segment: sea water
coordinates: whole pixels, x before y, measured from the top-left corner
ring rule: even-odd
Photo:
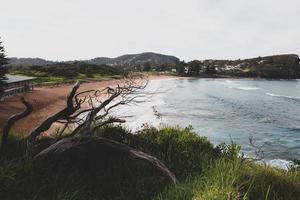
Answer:
[[[258,149],[253,146],[260,147],[263,153],[264,160],[274,165],[284,167],[290,164],[288,161],[294,159],[300,159],[300,80],[264,80],[242,79],[171,79],[167,80],[157,80],[151,81],[146,90],[151,97],[143,102],[135,105],[121,107],[117,112],[119,116],[123,116],[127,121],[126,126],[134,130],[139,129],[144,122],[154,126],[163,126],[164,124],[185,126],[192,125],[197,134],[208,137],[215,145],[219,144],[223,142],[229,143],[233,142],[242,145],[242,151],[246,156],[253,157],[257,156],[254,152]],[[253,144],[250,143],[250,138],[252,138]],[[159,112],[159,117],[154,114]]]

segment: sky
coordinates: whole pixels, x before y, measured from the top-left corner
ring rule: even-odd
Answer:
[[[51,60],[73,60],[88,59],[96,57],[115,57],[125,54],[148,52],[154,52],[177,56],[180,60],[205,59],[233,59],[254,57],[268,55],[292,53],[300,54],[300,0],[150,0],[25,0],[0,0],[0,37],[6,49],[6,54],[10,57],[39,57]]]

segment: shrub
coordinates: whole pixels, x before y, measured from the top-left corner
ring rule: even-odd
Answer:
[[[251,161],[243,160],[239,158],[234,159],[223,157],[204,170],[202,174],[194,178],[185,180],[184,182],[171,188],[167,191],[156,198],[158,200],[225,200],[242,199],[265,200],[269,199],[280,200],[295,200],[300,198],[300,181],[299,172],[289,172],[274,168],[269,166],[259,165]]]
[[[221,151],[213,146],[207,139],[206,137],[201,137],[192,131],[191,127],[184,128],[176,127],[164,127],[160,129],[152,127],[143,129],[136,134],[131,134],[130,132],[119,127],[110,127],[98,131],[98,135],[124,143],[129,145],[156,157],[162,161],[176,176],[177,178],[182,179],[192,175],[201,173],[202,169],[206,166],[211,163],[211,161],[217,158],[221,155]]]

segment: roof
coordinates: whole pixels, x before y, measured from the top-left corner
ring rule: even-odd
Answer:
[[[24,76],[16,75],[6,75],[6,79],[7,77],[6,81],[5,79],[6,83],[22,82],[23,81],[33,80],[37,78],[35,77]]]

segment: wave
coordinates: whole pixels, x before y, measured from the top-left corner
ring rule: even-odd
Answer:
[[[261,118],[257,121],[260,123],[273,123],[275,120],[268,117],[262,117],[264,118]]]
[[[258,90],[261,88],[253,87],[234,87],[236,89],[245,90],[249,91],[247,90]]]
[[[289,170],[293,167],[297,167],[298,165],[294,162],[292,160],[280,159],[261,159],[263,160],[254,161],[258,164],[261,164],[266,165],[280,169],[288,171]],[[253,157],[245,155],[242,155],[246,158],[254,159],[253,158]]]
[[[271,160],[265,160],[264,163],[273,167],[275,167],[281,169],[286,170],[286,171],[290,169],[294,166],[296,165],[293,161],[281,159],[273,159]]]
[[[287,129],[292,132],[300,132],[300,127],[295,126],[293,127],[288,127]]]
[[[274,97],[283,98],[289,99],[297,101],[300,101],[300,98],[286,95],[282,95],[270,93],[266,93],[266,95]]]

